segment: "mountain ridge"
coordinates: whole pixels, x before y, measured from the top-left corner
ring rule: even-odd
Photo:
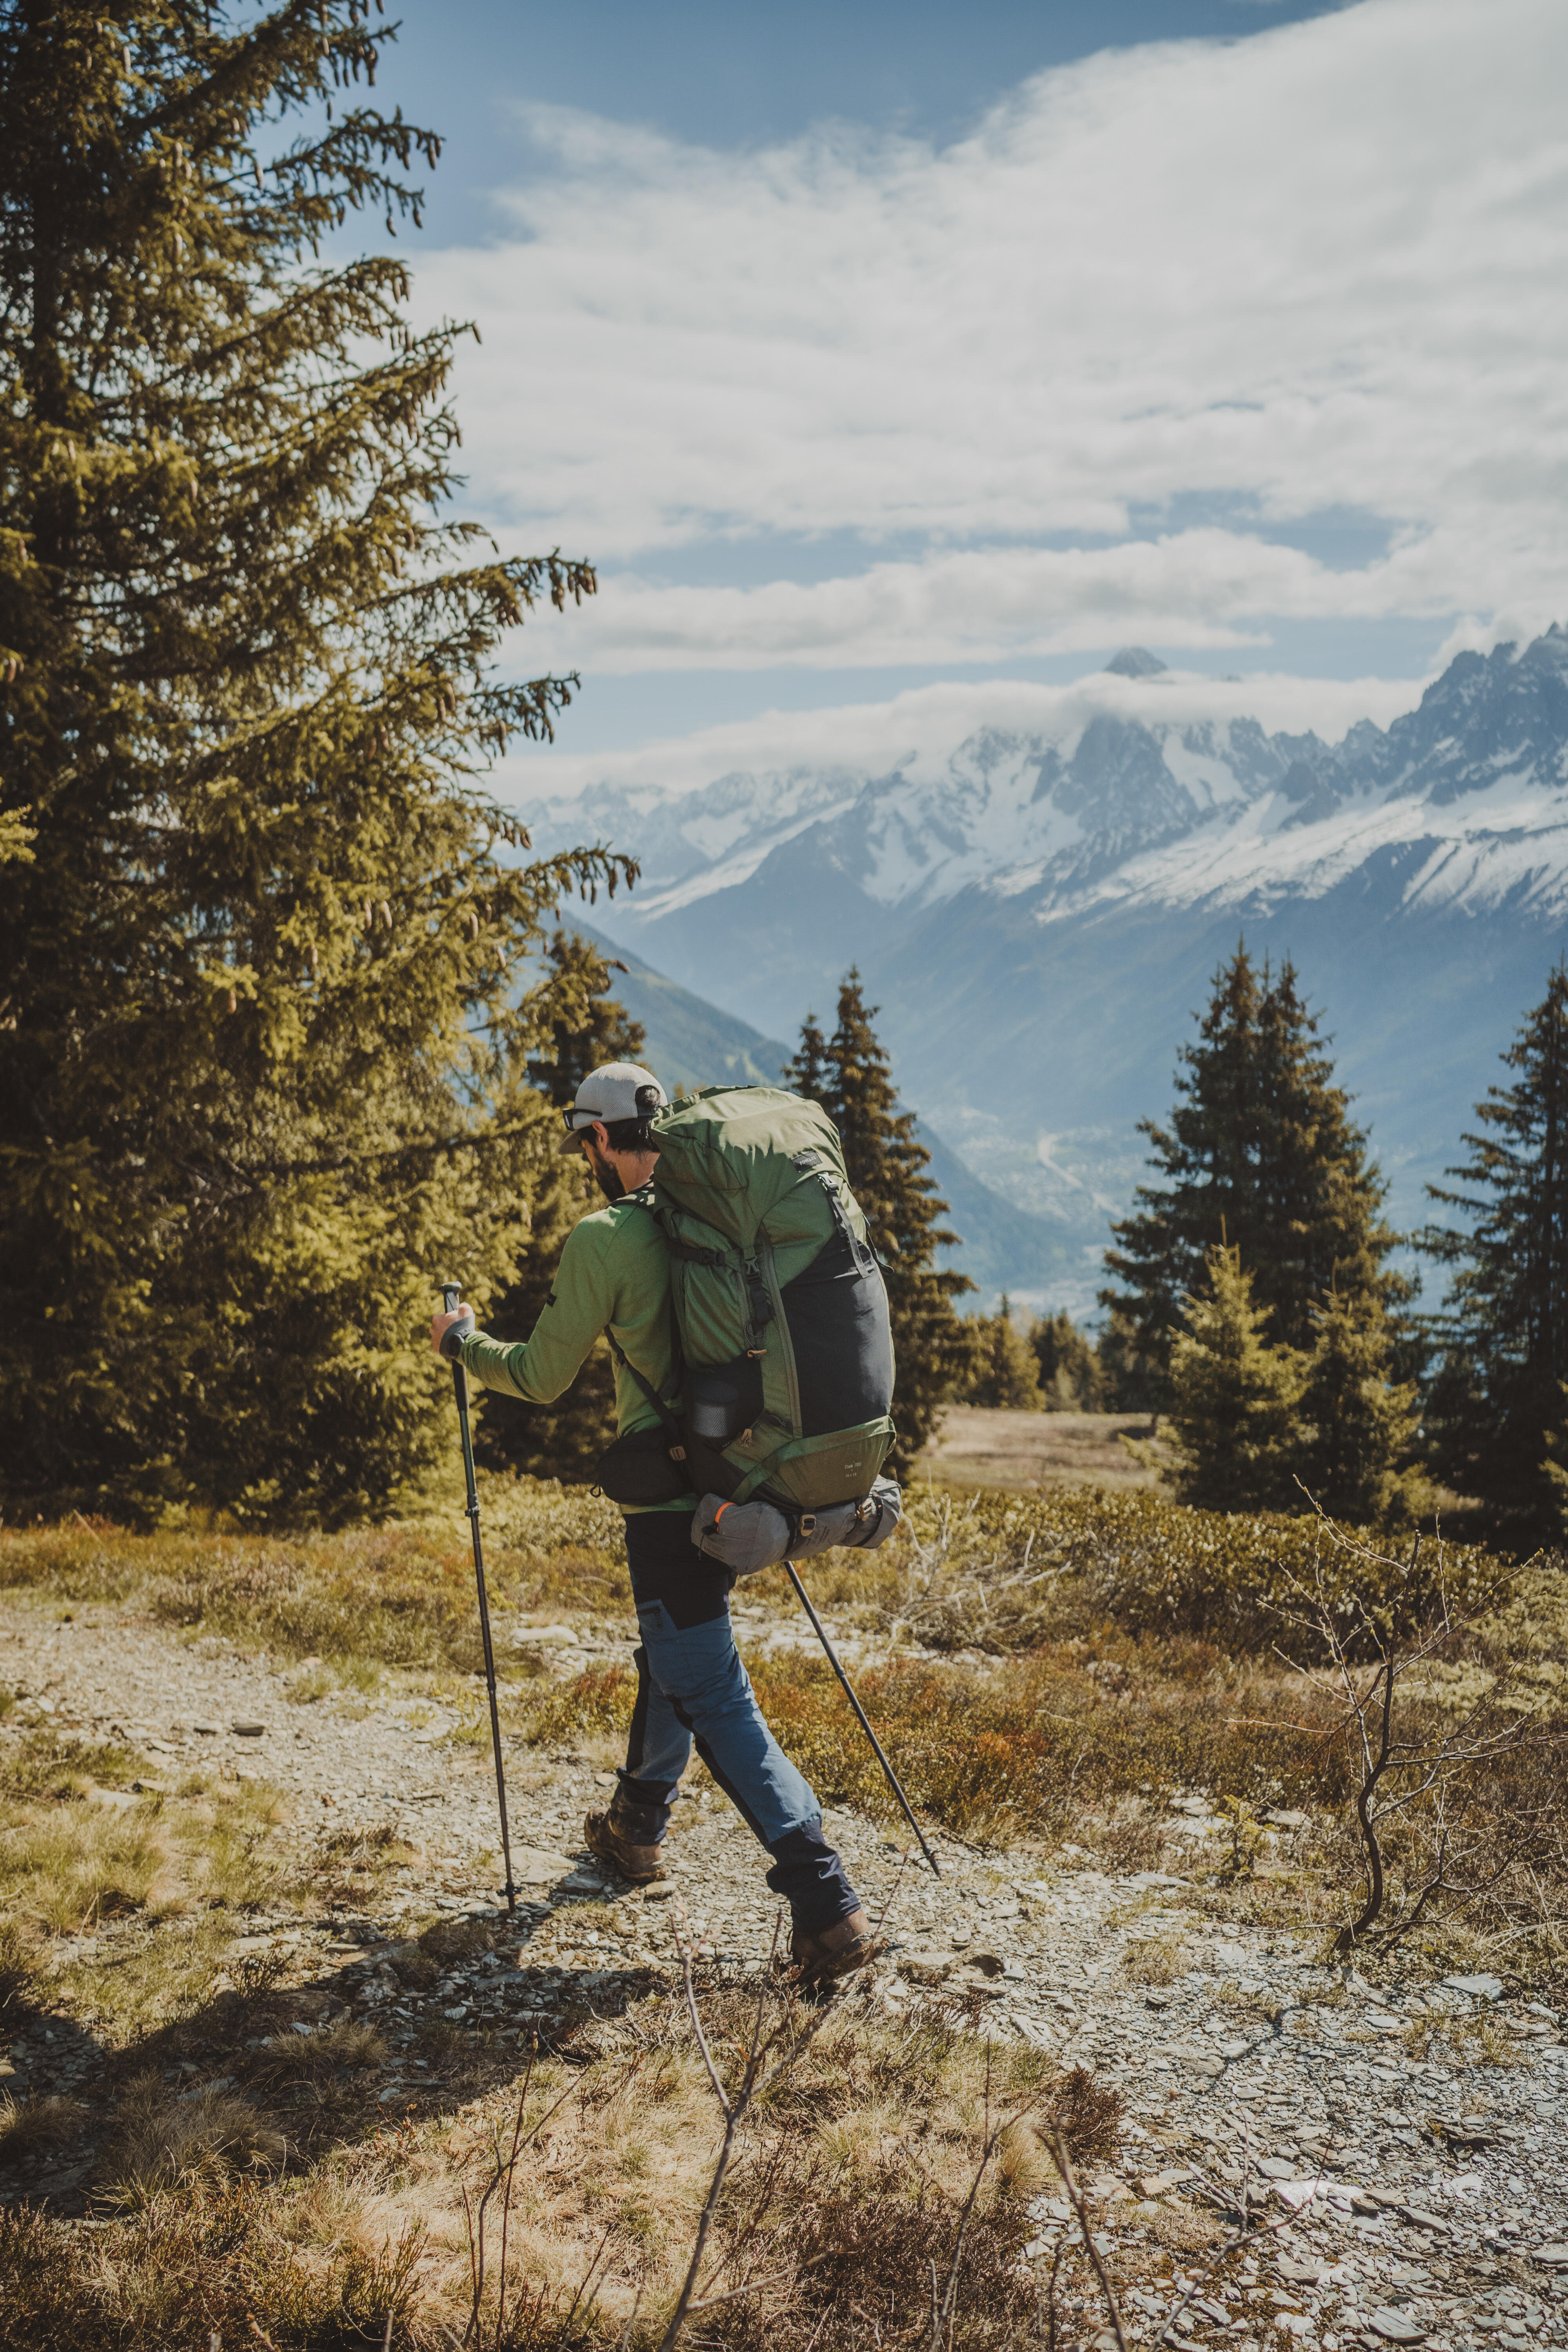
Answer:
[[[1136,1120],[1168,1108],[1175,1053],[1239,933],[1261,954],[1295,961],[1391,1179],[1396,1219],[1414,1223],[1522,1014],[1538,999],[1568,927],[1568,633],[1556,626],[1528,645],[1461,655],[1386,728],[1363,719],[1332,744],[1311,731],[1269,733],[1246,715],[1205,716],[1164,673],[1091,680],[1055,731],[973,727],[960,742],[921,742],[875,775],[841,765],[728,775],[657,801],[617,784],[598,797],[521,810],[542,848],[594,828],[644,858],[645,880],[614,916],[615,933],[687,988],[768,1029],[826,1008],[847,965],[861,967],[902,1092],[997,1192],[1072,1236],[1079,1272],[1067,1305],[1088,1306],[1110,1215],[1137,1180]]]

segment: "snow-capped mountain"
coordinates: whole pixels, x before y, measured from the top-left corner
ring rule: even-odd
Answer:
[[[958,742],[919,742],[879,774],[845,766],[728,774],[680,794],[616,785],[521,811],[540,847],[593,835],[639,855],[644,879],[604,920],[651,963],[773,1035],[787,1034],[807,1009],[829,1013],[837,979],[855,961],[867,976],[907,1096],[993,1185],[1053,1219],[1091,1258],[1138,1166],[1135,1120],[1167,1106],[1175,1050],[1239,929],[1259,951],[1294,958],[1394,1182],[1396,1214],[1422,1217],[1421,1181],[1442,1169],[1521,1014],[1538,997],[1568,927],[1568,633],[1556,627],[1529,646],[1459,656],[1409,711],[1384,729],[1363,720],[1334,743],[1199,708],[1204,681],[1177,680],[1135,652],[1062,699],[1057,722],[1032,730],[982,726]]]

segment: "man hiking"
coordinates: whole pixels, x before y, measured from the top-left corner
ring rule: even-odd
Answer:
[[[635,1884],[664,1876],[659,1856],[678,1784],[695,1748],[773,1859],[766,1882],[792,1908],[791,1956],[807,1981],[826,1982],[864,1964],[876,1949],[866,1915],[837,1853],[823,1836],[820,1802],[769,1731],[736,1650],[728,1606],[732,1573],[698,1551],[691,1538],[696,1494],[658,1504],[624,1506],[628,1564],[638,1622],[637,1687],[625,1766],[608,1811],[587,1815],[588,1846]],[[527,1341],[510,1345],[475,1329],[471,1309],[438,1314],[431,1324],[432,1345],[486,1387],[535,1404],[552,1402],[570,1386],[597,1339],[607,1330],[616,1355],[615,1380],[619,1437],[658,1427],[659,1412],[636,1375],[662,1398],[674,1381],[669,1265],[665,1241],[646,1202],[658,1152],[650,1120],[668,1099],[652,1073],[635,1064],[610,1063],[587,1075],[563,1116],[568,1133],[561,1149],[585,1156],[608,1205],[585,1216],[567,1237],[545,1307]]]

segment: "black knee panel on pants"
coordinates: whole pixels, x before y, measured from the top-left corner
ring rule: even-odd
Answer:
[[[768,1886],[789,1901],[795,1926],[809,1933],[836,1924],[861,1907],[838,1853],[827,1843],[819,1822],[792,1832],[768,1848],[774,1857],[774,1867],[766,1874]]]
[[[726,1615],[733,1580],[731,1572],[704,1559],[691,1541],[692,1513],[670,1511],[647,1511],[627,1517],[625,1523],[629,1573],[637,1603],[661,1601],[677,1628],[684,1631]]]

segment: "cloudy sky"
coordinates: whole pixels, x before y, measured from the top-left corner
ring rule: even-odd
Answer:
[[[1357,0],[1346,6],[1198,0],[738,6],[624,0],[411,0],[384,91],[449,141],[416,259],[417,309],[479,323],[456,383],[470,482],[465,501],[511,551],[560,546],[600,563],[603,593],[577,621],[530,629],[527,667],[577,666],[585,680],[561,748],[581,756],[939,688],[1075,678],[1131,641],[1184,669],[1337,680],[1336,721],[1351,679],[1420,681],[1454,646],[1568,616],[1568,13],[1558,0]]]

